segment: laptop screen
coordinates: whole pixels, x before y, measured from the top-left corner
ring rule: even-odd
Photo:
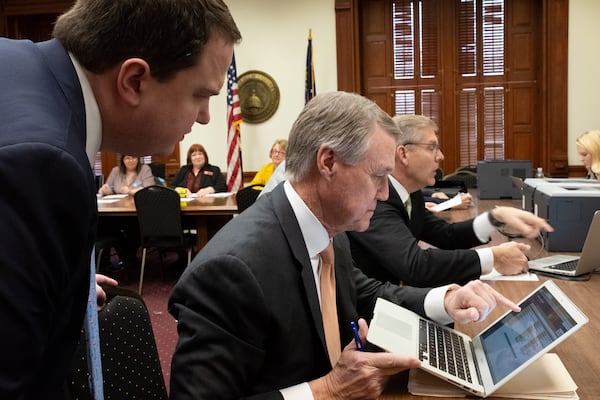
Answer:
[[[483,332],[480,336],[494,384],[496,384],[513,371],[553,342],[576,325],[575,321],[549,291],[544,287],[521,303],[521,311],[517,313],[511,312],[495,323],[493,327]]]

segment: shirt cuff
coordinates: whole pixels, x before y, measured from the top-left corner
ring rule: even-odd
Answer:
[[[496,228],[490,223],[486,212],[477,216],[473,221],[473,228],[474,232],[477,237],[482,243],[486,243],[490,241],[492,233],[496,231]]]
[[[283,389],[279,390],[285,400],[314,400],[312,392],[307,382],[305,382],[300,384]]]
[[[453,321],[447,313],[445,309],[444,302],[445,295],[448,290],[456,286],[457,285],[451,284],[431,289],[425,297],[424,306],[426,316],[430,319],[441,324],[446,325],[452,323]]]
[[[481,248],[479,249],[474,249],[479,257],[480,261],[481,271],[481,275],[485,275],[493,271],[494,260],[493,253],[491,248]]]

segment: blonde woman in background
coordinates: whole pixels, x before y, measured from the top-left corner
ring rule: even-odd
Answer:
[[[576,140],[576,148],[581,160],[588,172],[587,179],[594,179],[598,180],[600,176],[600,130],[590,130],[581,134]]]
[[[265,185],[273,173],[276,168],[285,160],[285,156],[287,149],[288,141],[284,139],[277,139],[273,144],[270,150],[269,155],[271,162],[264,164],[254,177],[250,183],[250,185],[258,184],[259,185]]]

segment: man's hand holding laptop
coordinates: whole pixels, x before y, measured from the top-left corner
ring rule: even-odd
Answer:
[[[330,373],[309,383],[315,399],[326,398],[342,398],[347,399],[372,398],[382,390],[389,377],[407,369],[420,367],[421,361],[413,356],[387,352],[361,352],[353,341],[345,346],[338,361]],[[487,284],[480,281],[472,281],[464,286],[453,285],[447,292],[444,301],[444,306],[447,313],[453,320],[460,323],[477,322],[483,321],[497,305],[502,305],[516,312],[520,311],[520,307],[502,295]],[[362,317],[358,322],[359,337],[362,343],[367,343],[368,325]],[[360,387],[360,393],[356,391]]]

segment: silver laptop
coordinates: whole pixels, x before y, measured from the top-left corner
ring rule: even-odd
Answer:
[[[368,341],[390,352],[413,356],[422,360],[420,368],[433,374],[478,396],[487,397],[518,373],[587,323],[588,319],[556,285],[552,280],[548,280],[519,303],[522,311],[518,312],[509,311],[473,338],[455,330],[428,320],[406,309],[381,298],[377,301],[367,337]]]
[[[596,268],[600,268],[600,210],[596,210],[593,216],[580,256],[568,255],[553,255],[534,260],[529,261],[529,269],[533,271],[539,271],[543,273],[548,273],[569,276],[581,276],[593,272]]]

